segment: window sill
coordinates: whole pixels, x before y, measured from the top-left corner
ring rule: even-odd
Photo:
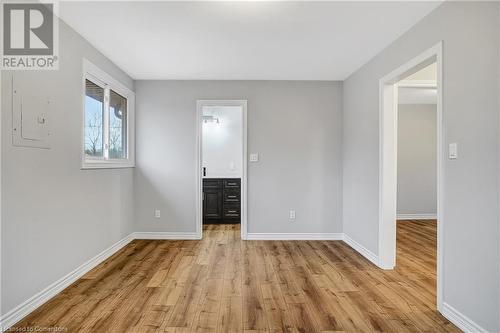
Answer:
[[[108,161],[87,161],[83,162],[81,168],[82,170],[101,169],[111,169],[128,168],[132,168],[136,167],[134,162],[129,160],[121,161],[112,161],[106,160]]]

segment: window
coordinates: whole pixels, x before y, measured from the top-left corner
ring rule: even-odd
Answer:
[[[103,140],[104,126],[103,128],[104,120],[104,89],[86,78],[85,103],[85,152],[86,158],[102,158],[104,155],[104,145]]]
[[[134,112],[134,94],[120,83],[88,61],[84,61],[84,111],[82,168],[107,168],[134,167]]]
[[[109,154],[110,158],[122,159],[127,157],[126,151],[127,143],[127,131],[126,133],[127,125],[127,99],[110,89],[110,106],[109,110],[110,114],[109,119],[110,119],[109,136]]]

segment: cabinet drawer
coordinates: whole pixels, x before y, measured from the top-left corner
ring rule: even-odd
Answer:
[[[240,179],[225,179],[223,180],[224,186],[224,188],[230,188],[239,189],[240,187]]]
[[[203,188],[222,188],[222,180],[220,179],[209,179],[205,178],[204,180],[203,178]]]
[[[236,205],[233,206],[229,205],[225,205],[223,211],[223,217],[226,218],[240,218],[240,206]]]
[[[237,191],[224,190],[223,199],[225,203],[239,203],[240,201],[240,193]]]

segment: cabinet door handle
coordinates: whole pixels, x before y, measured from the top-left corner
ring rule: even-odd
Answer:
[[[237,211],[235,210],[228,210],[228,213],[237,213]]]
[[[229,195],[226,197],[231,198],[237,198],[237,196],[235,195]]]
[[[238,184],[237,183],[226,183],[230,186],[234,186]]]

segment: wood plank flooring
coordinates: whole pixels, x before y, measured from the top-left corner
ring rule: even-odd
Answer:
[[[459,330],[436,311],[436,221],[403,221],[398,223],[397,266],[393,271],[380,270],[344,243],[340,241],[241,241],[239,225],[205,226],[203,241],[135,240],[19,323],[14,327],[64,327],[69,332],[231,332],[308,332],[458,332]]]

